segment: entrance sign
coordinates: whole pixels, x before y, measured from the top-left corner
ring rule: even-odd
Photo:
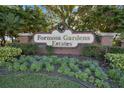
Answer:
[[[73,33],[69,30],[66,30],[62,33],[56,30],[54,31],[50,34],[45,34],[43,33],[39,34],[35,34],[34,37],[34,42],[39,43],[45,43],[49,46],[56,47],[75,47],[79,44],[81,44],[85,43],[89,44],[94,42],[94,35],[90,33]]]

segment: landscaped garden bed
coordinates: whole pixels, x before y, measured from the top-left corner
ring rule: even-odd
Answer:
[[[0,81],[1,79],[0,87],[106,87],[123,87],[124,85],[123,81],[124,81],[123,76],[124,78],[123,69],[123,55],[121,55],[117,54],[117,56],[112,54],[106,53],[105,58],[111,63],[108,63],[108,66],[104,67],[99,64],[101,64],[99,60],[94,60],[94,59],[90,57],[88,59],[88,57],[84,59],[79,57],[69,56],[71,57],[66,56],[48,55],[44,56],[32,55],[28,56],[30,55],[24,56],[26,55],[21,55],[22,50],[20,48],[8,47],[1,47],[0,50],[1,53],[0,56],[1,69],[5,69],[5,74],[4,71],[0,75]],[[58,81],[54,81],[57,79],[57,77],[63,79],[67,80],[68,82],[72,82],[72,84],[70,83],[69,85],[63,82],[63,80]],[[55,85],[49,85],[48,86],[49,82],[44,82],[48,80],[48,81],[53,79],[54,80],[50,83],[55,83]],[[44,74],[49,76],[45,76],[48,77],[47,79],[43,79],[42,80],[42,75],[44,78]],[[119,59],[120,57],[120,60],[119,64],[115,62],[118,61]],[[25,86],[21,86],[24,82]],[[39,82],[37,86],[36,85],[37,83],[36,82],[38,82]],[[60,82],[61,82],[60,86],[58,86]],[[11,82],[16,82],[12,84],[11,83]],[[35,78],[36,76],[36,81],[35,83]],[[28,82],[30,82],[29,86],[28,83]],[[31,79],[28,81],[26,80]],[[42,84],[43,82],[44,84],[44,85]],[[121,64],[122,61],[122,66]],[[52,75],[52,79],[51,77]],[[55,80],[54,79],[55,76]]]

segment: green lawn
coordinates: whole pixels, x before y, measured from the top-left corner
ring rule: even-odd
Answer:
[[[14,75],[0,76],[0,87],[3,88],[76,88],[80,87],[80,85],[74,82],[67,80],[66,80],[62,78],[54,77],[41,74],[20,74],[16,75],[12,74]]]

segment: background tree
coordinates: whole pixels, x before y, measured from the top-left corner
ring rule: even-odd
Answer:
[[[77,30],[76,27],[81,24],[77,24],[81,22],[79,22],[80,18],[79,20],[80,16],[78,15],[84,14],[88,12],[89,12],[89,10],[93,7],[91,6],[73,6],[67,5],[69,6],[65,5],[67,6],[44,6],[47,10],[48,11],[47,15],[52,18],[56,18],[57,22],[60,23],[61,23],[70,29],[75,30]],[[55,22],[52,22],[52,25],[55,25],[53,23]],[[54,19],[53,21],[55,21]]]
[[[117,6],[71,6],[67,5],[69,6],[44,6],[47,10],[48,11],[47,15],[51,16],[51,18],[55,18],[58,19],[58,23],[62,23],[61,22],[65,25],[70,29],[77,31],[93,31],[110,32],[118,32],[116,31],[120,30],[120,26],[124,27],[123,26],[122,23],[124,23],[120,20],[124,20],[124,18],[122,18],[123,13],[122,9],[123,11],[123,6],[121,6],[121,8]],[[55,23],[54,20],[50,20],[50,21],[52,24]],[[52,21],[54,22],[51,22]]]
[[[12,38],[12,42],[14,37],[15,39],[18,35],[18,33],[27,32],[33,32],[46,31],[47,29],[48,24],[45,19],[43,12],[42,14],[42,9],[38,6],[0,6],[0,36],[2,40],[1,45],[5,45],[6,42],[5,37],[5,36],[9,36]]]
[[[24,18],[24,23],[25,23],[22,29],[23,32],[33,32],[46,31],[47,30],[48,24],[45,19],[44,15],[41,8],[38,6],[23,6],[23,8],[19,11],[19,15],[20,15],[23,20]]]

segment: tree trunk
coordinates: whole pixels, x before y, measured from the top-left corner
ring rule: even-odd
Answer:
[[[13,36],[11,36],[12,42],[13,44],[14,41]]]
[[[6,42],[5,38],[6,37],[2,36],[1,46],[5,46]]]

